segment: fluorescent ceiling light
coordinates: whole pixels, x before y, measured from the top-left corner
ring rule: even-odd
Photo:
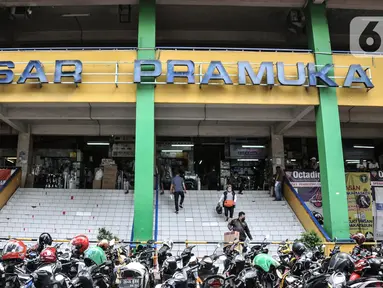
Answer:
[[[193,144],[173,144],[170,146],[175,147],[192,147],[195,145]]]
[[[360,163],[360,160],[346,160],[346,163],[352,164],[356,164]]]
[[[199,163],[199,165],[201,165],[203,161],[204,160],[200,160]]]
[[[88,13],[71,13],[67,14],[62,14],[61,17],[88,17],[91,15]]]
[[[265,146],[263,145],[242,145],[242,148],[265,148]]]
[[[291,162],[296,162],[296,159],[290,159]]]
[[[358,145],[354,145],[353,148],[364,149],[374,149],[375,147],[374,146],[370,146]]]
[[[252,162],[259,161],[259,159],[237,159],[237,161],[242,162]]]
[[[108,146],[110,145],[109,142],[87,142],[87,145],[90,146]]]
[[[179,153],[184,151],[182,150],[161,150],[161,152],[166,153]]]
[[[17,160],[17,157],[6,157],[6,159],[11,160]]]

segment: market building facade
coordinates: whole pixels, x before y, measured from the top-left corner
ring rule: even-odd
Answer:
[[[326,13],[326,4],[309,1],[303,10],[306,18],[306,32],[309,44],[307,50],[229,49],[186,49],[158,48],[156,44],[156,9],[158,5],[155,0],[140,0],[138,7],[138,43],[136,49],[83,50],[71,49],[66,50],[2,51],[0,65],[0,101],[3,108],[0,112],[1,119],[18,132],[17,165],[23,168],[23,183],[32,169],[33,135],[78,135],[101,136],[129,135],[133,137],[134,149],[134,238],[138,240],[150,239],[153,233],[153,204],[153,189],[156,185],[156,161],[159,151],[170,153],[155,146],[158,139],[166,135],[188,137],[269,137],[270,152],[269,156],[273,167],[285,165],[285,149],[283,143],[284,134],[291,137],[316,137],[317,141],[323,202],[324,227],[330,237],[349,238],[349,225],[342,138],[351,137],[363,130],[363,138],[368,138],[367,131],[376,127],[344,127],[343,114],[348,114],[350,106],[357,109],[361,106],[361,111],[356,117],[364,118],[360,123],[381,123],[380,110],[383,105],[381,94],[383,87],[379,80],[383,72],[383,59],[374,55],[364,54],[357,57],[349,53],[333,53]],[[59,121],[64,119],[78,121],[68,129],[67,123],[57,122],[54,127],[37,121]],[[258,162],[257,156],[243,157],[237,157],[238,162]],[[180,139],[174,147],[187,147],[195,144]],[[299,122],[315,122],[315,130],[299,124]],[[89,120],[99,122],[93,126],[82,125],[81,121]],[[188,165],[194,167],[199,160],[194,157]],[[265,123],[248,127],[243,122]],[[116,119],[120,124],[99,123]],[[287,132],[298,123],[298,130]],[[256,143],[253,148],[258,149],[263,143]]]

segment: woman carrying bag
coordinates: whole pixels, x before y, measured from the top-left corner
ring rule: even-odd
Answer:
[[[233,191],[232,186],[230,183],[227,187],[226,191],[224,191],[220,198],[218,202],[218,205],[222,205],[224,208],[224,213],[226,218],[225,221],[228,221],[230,214],[230,218],[232,219],[234,214],[234,209],[236,204],[237,198],[236,193]]]

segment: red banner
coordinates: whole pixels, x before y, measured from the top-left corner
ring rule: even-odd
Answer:
[[[3,186],[6,181],[10,178],[12,171],[11,169],[0,169],[0,189]]]

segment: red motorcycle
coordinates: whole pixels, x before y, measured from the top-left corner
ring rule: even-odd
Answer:
[[[360,254],[356,256],[357,261],[355,263],[355,269],[353,273],[352,273],[350,277],[350,281],[352,281],[362,278],[360,277],[374,276],[378,276],[380,271],[381,260],[377,258],[376,257],[375,255],[371,255],[367,250],[362,250]]]

